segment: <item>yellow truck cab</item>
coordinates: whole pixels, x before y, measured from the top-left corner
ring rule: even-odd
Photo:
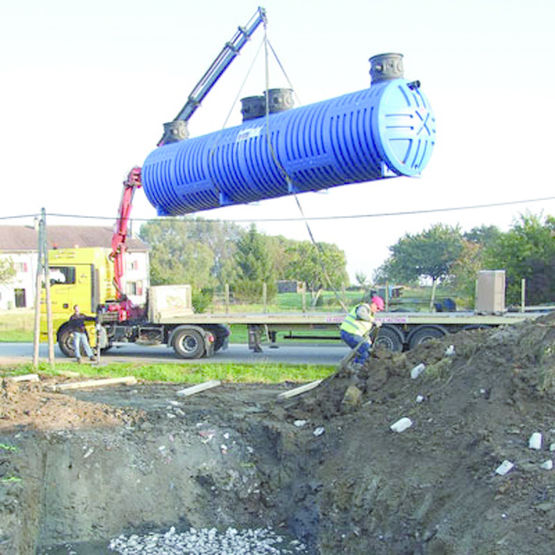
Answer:
[[[68,356],[73,356],[73,348],[71,334],[64,331],[65,325],[73,312],[74,305],[79,305],[81,312],[87,315],[95,315],[98,306],[116,298],[116,293],[113,283],[113,271],[112,264],[108,257],[111,251],[106,248],[65,248],[49,250],[50,286],[50,294],[52,311],[53,327],[58,342],[63,352]],[[44,287],[42,291],[41,314],[41,339],[47,341],[47,330],[45,296]],[[91,345],[95,345],[96,339],[94,331],[94,322],[87,323]]]

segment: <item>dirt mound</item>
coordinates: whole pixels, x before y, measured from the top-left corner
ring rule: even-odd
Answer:
[[[51,392],[51,386],[54,382],[50,379],[43,379],[39,382],[14,382],[8,378],[0,381],[0,431],[29,428],[39,430],[97,427],[122,425],[131,422],[140,415],[106,405],[81,401],[67,395]]]
[[[330,486],[319,504],[325,516],[321,532],[323,552],[363,552],[362,545],[376,553],[402,552],[429,553],[552,553],[555,522],[554,483],[548,461],[554,457],[555,313],[536,320],[496,329],[463,332],[424,344],[405,354],[380,353],[370,360],[358,379],[339,373],[297,402],[289,402],[284,411],[290,422],[305,420],[325,430],[329,444],[337,447],[322,462],[318,473]],[[402,433],[394,433],[389,427],[401,418],[409,418],[413,425]],[[534,431],[542,434],[543,442],[540,450],[529,449],[528,441]],[[507,459],[515,466],[503,477],[494,471]],[[411,370],[422,363],[426,369],[415,379],[411,379]],[[362,538],[377,537],[383,540],[364,544]]]

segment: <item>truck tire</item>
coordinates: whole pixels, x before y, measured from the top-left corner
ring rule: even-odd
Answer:
[[[378,332],[377,337],[375,341],[375,346],[386,349],[393,352],[401,352],[403,348],[403,339],[401,335],[395,328],[385,327],[381,327]]]
[[[189,328],[182,328],[175,333],[172,344],[174,350],[179,357],[187,359],[202,358],[205,353],[205,343],[201,333],[195,329]]]
[[[58,331],[58,345],[63,354],[67,357],[71,358],[75,358],[75,353],[73,339],[73,333],[68,327],[64,326]]]
[[[412,349],[421,344],[431,340],[440,338],[446,335],[448,332],[446,329],[440,326],[419,326],[409,337],[409,348]]]

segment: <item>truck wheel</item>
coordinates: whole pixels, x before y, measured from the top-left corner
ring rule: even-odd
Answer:
[[[177,355],[186,359],[201,358],[205,352],[204,340],[200,332],[193,329],[185,328],[178,331],[174,337],[173,342],[173,348]]]
[[[394,329],[386,327],[381,327],[378,332],[377,337],[374,344],[378,347],[386,349],[393,352],[401,352],[403,348],[403,341],[401,335]]]
[[[66,327],[61,329],[58,334],[58,344],[60,349],[65,356],[70,358],[74,358],[75,354],[73,338],[73,333],[70,329]]]
[[[434,339],[440,338],[444,336],[448,333],[446,329],[439,326],[433,327],[429,327],[427,326],[418,328],[410,335],[409,340],[409,344],[410,350],[421,344]]]

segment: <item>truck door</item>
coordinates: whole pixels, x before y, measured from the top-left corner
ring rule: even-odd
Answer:
[[[79,305],[82,312],[88,314],[96,312],[96,306],[93,297],[95,296],[93,285],[94,267],[90,264],[74,264],[70,265],[58,265],[50,267],[51,301],[53,314],[60,313],[70,314],[75,304]]]

